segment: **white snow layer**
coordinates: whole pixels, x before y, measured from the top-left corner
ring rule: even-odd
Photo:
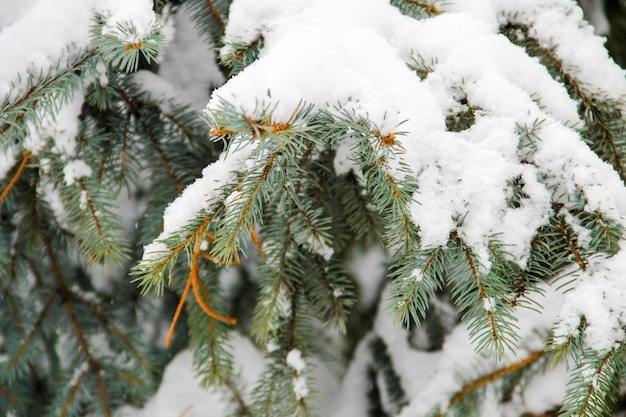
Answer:
[[[508,257],[525,267],[535,231],[547,222],[555,202],[569,207],[582,191],[586,199],[586,211],[597,210],[623,223],[626,212],[626,192],[617,174],[583,143],[576,128],[580,125],[576,102],[570,99],[564,86],[553,79],[537,60],[499,34],[499,27],[509,19],[527,25],[543,47],[555,51],[566,70],[596,96],[619,98],[626,93],[625,73],[608,58],[603,42],[583,19],[581,10],[570,0],[486,0],[446,2],[443,14],[419,21],[403,16],[385,0],[264,0],[234,0],[225,36],[229,42],[250,42],[262,36],[265,43],[258,59],[212,94],[206,111],[216,110],[226,100],[254,119],[269,99],[276,106],[271,119],[285,122],[302,100],[325,110],[336,104],[348,106],[377,126],[383,133],[401,130],[407,134],[397,137],[404,150],[394,155],[409,164],[420,186],[410,206],[411,218],[419,228],[424,247],[443,245],[454,231],[477,253],[483,271],[490,267],[488,245],[494,238],[506,245]],[[251,150],[242,148],[223,155],[165,211],[162,240],[176,233],[202,210],[208,210],[224,185],[233,180]],[[475,123],[468,129],[457,133],[447,131],[445,121],[450,112],[465,109],[459,102],[464,96],[475,109]],[[335,167],[340,174],[356,169],[352,147],[340,145]],[[405,65],[416,54],[432,65],[433,71],[422,81]],[[510,207],[511,180],[520,179],[527,195],[517,207]],[[564,309],[561,319],[568,324],[602,303],[594,306]],[[591,344],[601,350],[605,347],[590,332]],[[532,138],[519,140],[522,131],[532,131]],[[606,277],[607,285],[616,284]]]
[[[402,120],[401,130],[409,132],[399,140],[407,152],[399,156],[412,167],[420,186],[411,208],[412,219],[420,227],[423,246],[442,245],[455,230],[478,255],[484,268],[489,266],[486,245],[493,236],[506,243],[511,257],[524,267],[532,235],[547,221],[555,192],[565,204],[572,195],[583,189],[590,209],[599,208],[618,218],[615,207],[626,207],[626,197],[617,176],[584,145],[572,127],[580,123],[575,102],[570,99],[563,85],[553,80],[543,66],[497,32],[505,16],[514,16],[517,21],[542,28],[532,32],[547,48],[556,47],[564,66],[588,85],[605,89],[613,98],[625,93],[624,72],[608,60],[601,41],[582,19],[581,11],[565,0],[516,2],[496,0],[450,2],[447,13],[420,22],[403,16],[384,0],[362,0],[272,1],[237,0],[233,3],[225,38],[233,42],[250,42],[262,35],[265,45],[258,60],[215,92],[206,109],[216,109],[224,99],[254,118],[269,94],[277,106],[271,117],[277,121],[286,120],[302,99],[323,108],[337,103],[351,106],[385,132],[392,132]],[[446,132],[445,121],[448,109],[460,106],[450,97],[464,95],[472,105],[478,107],[475,126],[461,133]],[[518,130],[542,121],[532,161],[522,161]],[[529,196],[519,208],[507,207],[508,181],[520,177]],[[417,52],[428,62],[433,62],[434,71],[422,82],[405,64]],[[352,169],[350,147],[340,146],[335,166],[342,173]],[[595,56],[591,70],[580,57]],[[554,18],[567,14],[556,25]]]
[[[560,313],[559,320],[554,331],[555,343],[565,343],[570,336],[579,337],[580,321],[583,316],[586,323],[583,331],[586,344],[593,349],[600,353],[606,353],[616,346],[617,341],[622,341],[626,339],[626,279],[626,255],[623,250],[616,255],[610,258],[599,257],[592,260],[586,272],[581,274],[575,287],[565,295],[565,303]]]
[[[0,67],[0,98],[10,94],[17,94],[25,87],[26,73],[39,74],[42,69],[54,68],[59,60],[66,56],[68,46],[74,51],[90,47],[90,29],[94,22],[93,18],[96,12],[107,15],[111,33],[118,30],[118,24],[132,24],[137,35],[146,36],[154,27],[155,18],[151,0],[61,0],[57,1],[41,0],[33,0],[28,2],[7,2],[3,3],[19,3],[20,7],[8,5],[8,15],[6,4],[2,5],[2,17],[0,21],[0,52],[3,58]]]

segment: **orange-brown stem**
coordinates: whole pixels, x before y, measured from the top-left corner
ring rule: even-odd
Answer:
[[[217,9],[211,0],[205,0],[205,3],[209,9],[214,18],[220,27],[222,32],[225,30],[225,24],[222,18]]]
[[[203,257],[212,262],[220,265],[224,265],[226,262],[222,260],[216,258],[207,253],[203,252],[202,255]],[[229,264],[234,265],[242,265],[243,263],[244,262],[239,259],[235,259]]]
[[[253,226],[251,226],[250,229],[251,234],[251,238],[261,256],[265,257],[266,255],[262,248],[262,246],[259,239]]]
[[[194,251],[194,257],[191,268],[190,274],[190,278],[192,282],[192,288],[197,302],[207,315],[218,320],[223,321],[232,325],[236,324],[237,320],[234,318],[224,315],[213,310],[204,299],[200,291],[200,283],[198,269],[200,251],[199,244]]]
[[[435,7],[436,6],[426,4],[418,1],[412,0],[403,0],[406,2],[414,5],[417,7],[424,9],[427,13],[436,14],[441,14],[441,11]]]
[[[180,300],[173,318],[170,325],[166,339],[165,344],[166,347],[169,347],[171,343],[171,339],[173,334],[174,329],[179,318],[186,299],[190,290],[192,281],[190,276],[186,285]]]
[[[192,257],[190,273],[184,290],[171,323],[164,346],[169,347],[174,329],[182,311],[182,308],[188,295],[190,288],[192,289],[196,300],[205,313],[211,317],[224,322],[234,325],[237,321],[236,319],[214,311],[205,300],[201,293],[200,288],[201,283],[199,278],[198,269],[201,255],[210,256],[205,254],[204,254],[200,246],[201,240],[196,238],[196,245]]]
[[[1,394],[7,398],[16,405],[16,406],[20,404],[20,402],[15,395],[14,395],[6,389],[4,387],[0,386],[0,394]]]
[[[30,150],[26,150],[23,157],[22,161],[16,172],[9,183],[5,188],[0,196],[0,203],[5,199],[10,191],[16,183],[20,177],[24,170],[28,162],[32,156],[32,152]]]
[[[474,381],[463,386],[451,399],[448,408],[450,408],[462,400],[464,396],[488,383],[493,382],[524,367],[528,366],[537,361],[544,356],[545,352],[544,350],[532,352],[529,356],[519,361],[479,378]]]

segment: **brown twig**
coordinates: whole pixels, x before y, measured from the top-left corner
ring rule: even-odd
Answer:
[[[586,271],[587,267],[586,261],[574,242],[566,226],[565,218],[561,215],[559,218],[559,229],[570,251],[574,256],[578,265],[582,271]]]
[[[192,282],[192,288],[197,302],[207,315],[218,320],[223,321],[232,325],[236,324],[237,320],[234,318],[224,315],[213,310],[200,292],[201,284],[198,273],[199,261],[199,257],[201,252],[199,243],[194,250],[194,251],[190,274],[190,279]]]
[[[441,14],[441,11],[434,6],[421,2],[414,0],[402,0],[417,7],[422,8],[425,12],[433,14]]]
[[[186,299],[190,290],[192,281],[188,279],[184,290],[180,300],[173,318],[170,325],[166,339],[165,344],[166,347],[169,347],[171,343],[171,339],[173,334],[174,329],[179,318]]]
[[[211,13],[220,27],[222,32],[224,32],[225,28],[225,24],[222,18],[217,9],[211,0],[205,0],[205,2]]]
[[[493,382],[524,367],[531,365],[537,361],[545,355],[545,351],[541,350],[533,352],[528,356],[519,361],[481,377],[463,386],[451,399],[448,408],[449,409],[462,400],[464,396],[488,383]]]
[[[89,365],[89,369],[94,375],[96,379],[96,383],[101,396],[102,403],[106,417],[112,417],[112,411],[108,399],[106,388],[100,370],[100,366],[92,354],[89,345],[78,321],[73,305],[69,300],[64,300],[63,305],[66,310],[80,346],[86,358]],[[67,292],[60,266],[55,254],[49,238],[45,234],[42,238],[51,267],[53,275],[58,287],[58,291]]]
[[[251,226],[250,229],[251,234],[251,238],[257,249],[260,255],[264,257],[266,256],[256,232],[253,226]]]
[[[32,152],[30,150],[26,150],[23,157],[22,161],[19,166],[16,172],[9,183],[5,188],[0,196],[0,204],[5,199],[10,191],[16,183],[20,177],[24,170],[28,162],[32,156]]]
[[[16,406],[20,404],[20,402],[15,395],[14,395],[5,388],[2,386],[0,386],[0,394],[1,394],[7,398],[16,405]]]
[[[179,318],[184,304],[189,292],[190,288],[192,289],[196,300],[199,305],[207,315],[218,320],[223,321],[232,325],[236,324],[237,320],[234,318],[219,313],[212,309],[201,293],[202,284],[199,278],[198,269],[200,261],[200,256],[202,255],[201,242],[202,240],[196,237],[196,245],[192,256],[189,276],[184,290],[171,323],[165,343],[166,347],[169,347],[175,326]],[[198,233],[198,235],[202,235],[204,233]]]

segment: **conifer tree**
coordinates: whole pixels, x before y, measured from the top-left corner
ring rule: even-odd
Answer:
[[[10,416],[135,416],[150,398],[169,397],[159,386],[172,357],[182,350],[191,352],[197,383],[230,405],[213,404],[215,415],[262,417],[300,416],[609,416],[622,408],[626,366],[626,254],[623,249],[626,218],[626,79],[573,0],[286,0],[135,0],[64,0],[10,5],[0,23],[0,139],[0,414]],[[199,55],[213,49],[217,60],[209,66]]]

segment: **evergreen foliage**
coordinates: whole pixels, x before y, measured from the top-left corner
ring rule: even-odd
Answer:
[[[373,61],[350,61],[328,76],[314,50],[292,58],[286,21],[294,19],[308,37],[328,2],[318,1],[301,13],[298,2],[279,10],[275,1],[157,1],[136,19],[118,19],[120,10],[93,8],[89,44],[67,46],[51,58],[49,67],[21,68],[0,104],[0,371],[0,414],[10,416],[114,416],[125,406],[141,407],[155,393],[172,354],[189,347],[198,384],[231,400],[230,416],[264,417],[330,415],[410,416],[549,415],[606,417],[619,410],[624,391],[626,327],[624,229],[626,225],[626,102],[598,77],[618,74],[617,93],[626,92],[624,74],[604,53],[572,0],[551,0],[548,4],[493,1],[489,24],[474,19],[469,1],[368,0],[365,6],[382,12],[383,28],[375,36],[363,29],[374,57],[387,56],[390,74],[409,76],[414,114],[388,98],[405,98],[391,78],[381,83],[393,93],[367,96],[351,86]],[[168,17],[187,12],[207,46],[218,50],[217,65],[229,81],[213,95],[202,115],[172,94],[164,94],[158,65],[167,45]],[[496,52],[474,67],[450,39],[431,41],[405,33],[448,30],[465,18]],[[568,376],[565,394],[535,406],[523,396],[552,374]],[[255,381],[243,378],[236,345],[245,339],[266,358]],[[330,410],[319,369],[329,370],[347,400]],[[545,25],[551,15],[562,16],[577,39],[555,38]],[[571,48],[576,39],[589,43],[596,65],[582,68]],[[353,265],[367,262],[375,251],[384,252],[384,279]],[[364,52],[328,28],[322,40],[333,58],[333,36],[349,45],[341,51],[354,57]],[[518,84],[507,79],[507,57],[521,66]],[[309,84],[317,70],[335,85]],[[377,53],[393,43],[393,57]],[[248,14],[260,20],[247,28]],[[293,68],[306,72],[296,81]]]

